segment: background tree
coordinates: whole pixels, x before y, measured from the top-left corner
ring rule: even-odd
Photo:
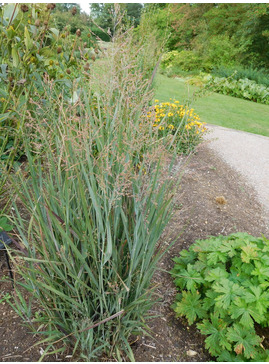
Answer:
[[[114,23],[115,13],[114,4],[108,3],[94,3],[90,5],[91,11],[91,16],[94,22],[97,26],[93,25],[93,31],[102,39],[106,41],[109,40],[109,36],[108,36],[99,29],[98,26],[107,31],[113,35],[114,29]],[[139,3],[121,3],[120,6],[122,10],[125,14],[123,20],[123,24],[133,24],[135,27],[139,25],[141,14],[142,8],[143,10],[143,5]]]
[[[61,4],[57,4],[55,8],[52,13],[52,19],[54,27],[61,31],[67,28],[70,33],[71,34],[75,35],[77,30],[80,29],[81,33],[81,37],[83,41],[87,43],[87,46],[91,46],[91,38],[89,38],[90,19],[89,15],[82,11],[79,5],[75,3],[63,3]]]
[[[263,4],[253,3],[249,4],[241,3],[218,4],[206,3],[192,4],[146,4],[145,8],[149,22],[156,28],[160,37],[165,37],[165,32],[170,34],[166,46],[167,50],[190,51],[194,53],[195,57],[199,57],[208,66],[231,65],[239,64],[248,67],[269,68],[269,4]]]
[[[57,11],[57,10],[62,12],[66,12],[70,10],[72,10],[73,6],[74,8],[75,6],[80,13],[81,9],[80,6],[76,3],[57,3],[56,6],[55,10]]]

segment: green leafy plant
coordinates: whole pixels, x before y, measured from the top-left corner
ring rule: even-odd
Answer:
[[[9,293],[7,293],[1,297],[0,295],[0,304],[5,302],[9,302],[11,298],[11,297]]]
[[[246,78],[237,80],[232,77],[227,78],[219,77],[214,77],[210,75],[204,78],[204,83],[205,87],[211,89],[215,92],[240,98],[260,103],[264,104],[269,105],[269,87],[261,84],[258,84],[254,81],[250,80]]]
[[[56,80],[55,87],[62,92],[62,97],[69,98],[72,94],[72,80],[78,77],[80,73],[88,73],[94,52],[90,46],[81,40],[79,28],[75,36],[70,35],[68,29],[60,31],[51,24],[51,12],[56,4],[16,4],[6,4],[0,8],[0,32],[1,36],[0,51],[1,64],[0,69],[0,80],[1,84],[0,95],[0,146],[1,154],[0,159],[11,166],[14,160],[19,159],[23,152],[21,134],[23,127],[24,114],[30,112],[34,107],[34,102],[42,98],[42,83],[52,78]]]
[[[210,73],[214,76],[223,77],[227,78],[233,75],[233,78],[237,80],[246,78],[250,80],[254,81],[258,84],[262,84],[266,86],[267,87],[269,87],[269,77],[268,70],[262,68],[260,69],[255,68],[251,67],[245,67],[238,65],[233,67],[229,67],[226,65],[227,66],[214,67]]]
[[[13,228],[13,226],[9,223],[8,218],[4,216],[0,216],[0,232],[4,230],[5,231],[11,231]]]
[[[237,233],[227,236],[211,237],[205,240],[198,240],[187,250],[183,250],[179,257],[174,258],[175,265],[171,273],[176,285],[180,291],[173,306],[177,316],[185,316],[190,324],[197,322],[197,327],[203,335],[206,335],[205,344],[211,355],[216,357],[220,361],[267,361],[269,357],[269,351],[262,346],[262,338],[256,332],[257,325],[264,327],[268,326],[269,312],[269,270],[268,266],[269,260],[269,240],[264,237],[257,238],[245,233]]]
[[[162,58],[161,68],[167,72],[171,69],[175,68],[176,69],[180,69],[184,71],[191,71],[199,69],[203,68],[202,67],[202,62],[201,58],[196,52],[189,50],[184,50],[180,52],[175,50],[174,50],[164,54]]]

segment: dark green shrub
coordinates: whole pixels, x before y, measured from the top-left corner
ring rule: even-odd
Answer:
[[[225,66],[215,67],[212,70],[212,75],[220,77],[229,77],[233,75],[233,78],[237,80],[247,78],[250,80],[254,81],[259,84],[262,84],[268,87],[269,87],[269,72],[264,69],[258,69],[250,67],[248,68],[243,67],[239,65],[235,67],[229,67]]]
[[[263,327],[268,326],[269,314],[269,270],[268,266],[269,260],[269,240],[264,237],[257,238],[245,233],[238,233],[227,236],[211,237],[205,240],[199,240],[187,250],[183,250],[178,257],[174,258],[175,265],[171,273],[180,292],[177,296],[173,308],[178,316],[185,316],[190,324],[196,323],[202,334],[206,335],[205,344],[211,355],[217,357],[217,361],[269,361],[269,351],[262,346],[262,338],[256,332],[257,327]]]

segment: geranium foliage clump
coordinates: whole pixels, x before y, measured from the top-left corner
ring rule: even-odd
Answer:
[[[209,353],[220,361],[269,361],[269,352],[263,342],[262,334],[258,336],[257,331],[261,332],[263,327],[268,326],[269,314],[269,240],[264,237],[257,238],[245,233],[238,233],[226,236],[211,237],[205,240],[198,240],[187,250],[182,250],[179,257],[174,258],[175,266],[171,272],[176,284],[180,291],[173,306],[177,316],[185,316],[190,324],[197,323],[197,327],[206,338],[205,343]]]

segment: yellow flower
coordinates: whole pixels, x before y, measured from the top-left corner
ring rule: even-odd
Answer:
[[[155,99],[154,102],[157,103],[160,101],[157,99]]]
[[[173,113],[169,112],[168,115],[168,117],[170,117],[174,115]]]
[[[161,126],[160,125],[159,130],[164,130],[164,128],[165,127]]]
[[[188,130],[191,129],[191,125],[189,124],[188,124],[184,127]]]
[[[173,130],[175,128],[174,125],[170,124],[168,126],[169,129]]]
[[[174,102],[178,104],[179,102],[180,101],[176,101]]]

